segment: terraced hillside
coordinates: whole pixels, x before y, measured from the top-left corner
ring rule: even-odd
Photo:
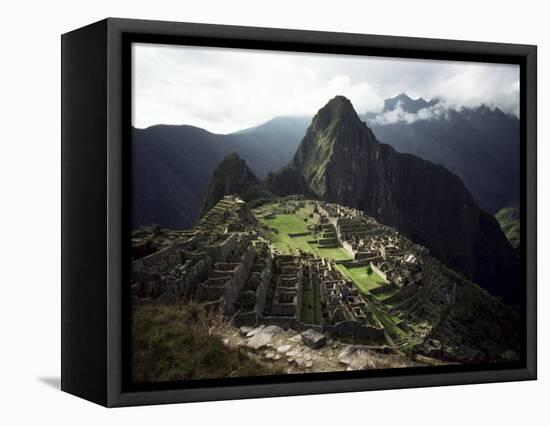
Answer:
[[[249,375],[392,368],[453,363],[484,363],[516,360],[519,352],[519,315],[500,300],[431,257],[426,249],[405,238],[393,228],[383,225],[357,209],[296,196],[278,198],[251,209],[248,203],[236,196],[225,196],[209,210],[192,230],[180,231],[151,227],[136,229],[132,235],[132,287],[135,356],[134,373],[136,381],[153,381],[177,378],[231,377]],[[220,365],[211,365],[212,356],[220,358]],[[158,345],[158,333],[162,333],[164,344]]]
[[[428,255],[427,250],[409,241],[392,228],[382,225],[354,209],[311,200],[287,200],[268,203],[253,209],[253,214],[261,225],[263,235],[278,253],[297,256],[310,255],[325,260],[343,280],[351,281],[358,291],[363,303],[363,310],[374,318],[383,327],[386,341],[395,349],[404,353],[413,352],[455,361],[470,362],[476,359],[487,358],[487,353],[479,350],[480,341],[469,342],[478,348],[457,345],[457,330],[471,329],[471,334],[476,336],[475,328],[488,332],[487,327],[481,324],[458,324],[464,321],[456,317],[449,323],[450,312],[460,311],[470,317],[475,317],[475,306],[487,304],[496,312],[506,313],[512,321],[517,321],[517,316],[489,294]],[[315,295],[320,291],[315,287],[311,292],[304,293],[302,310],[305,317],[313,323],[320,323],[321,319],[318,313],[323,310],[322,301]],[[486,345],[491,354],[489,358],[495,358],[496,351],[505,352],[504,346],[497,345],[490,348]],[[446,348],[445,344],[431,336],[455,341],[453,348]],[[491,336],[507,342],[510,336]],[[470,299],[474,293],[479,300]],[[355,214],[356,223],[350,221]]]

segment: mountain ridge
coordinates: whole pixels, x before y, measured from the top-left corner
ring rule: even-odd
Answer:
[[[432,114],[429,119],[418,119],[412,122],[400,121],[381,124],[375,114],[362,116],[380,141],[391,145],[399,152],[412,154],[444,166],[462,179],[480,207],[493,214],[502,208],[508,206],[519,197],[519,161],[517,153],[519,148],[519,120],[514,116],[506,114],[497,108],[493,109],[485,105],[474,108],[463,108],[459,110],[449,108],[441,110],[439,114]]]
[[[410,154],[397,153],[391,146],[379,143],[374,134],[349,106],[350,102],[336,96],[323,107],[314,118],[291,163],[293,167],[301,171],[309,187],[323,200],[360,209],[386,225],[394,226],[414,241],[426,246],[446,264],[496,294],[508,300],[515,299],[517,268],[516,256],[494,217],[478,208],[472,196],[458,177],[444,168]],[[326,118],[334,119],[334,112],[345,115],[334,121]]]
[[[199,216],[206,193],[208,180],[218,163],[231,152],[238,152],[258,177],[263,178],[272,173],[275,177],[292,159],[311,122],[307,117],[278,117],[261,125],[228,135],[215,134],[191,125],[157,125],[144,129],[133,129],[132,146],[132,179],[141,190],[133,190],[132,224],[136,226],[155,223],[174,228],[190,228]],[[399,152],[409,153],[443,166],[461,178],[479,206],[492,214],[509,205],[519,197],[519,161],[516,156],[519,143],[519,123],[517,119],[496,109],[482,106],[449,113],[450,119],[442,118],[403,123],[376,125],[366,120],[377,140],[391,145]],[[293,172],[285,170],[286,179]],[[365,122],[365,115],[358,116]]]

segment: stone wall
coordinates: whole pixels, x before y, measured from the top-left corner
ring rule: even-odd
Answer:
[[[217,244],[213,245],[209,245],[205,247],[208,254],[215,262],[226,262],[237,248],[237,234],[229,234],[226,240]]]
[[[225,297],[225,315],[233,315],[236,310],[238,298],[249,277],[250,276],[256,253],[255,246],[250,245],[242,257],[239,265],[234,269],[230,285],[227,286]]]
[[[187,245],[185,241],[181,243],[178,243],[142,258],[132,262],[132,272],[147,272],[153,274],[161,274],[167,270],[169,265],[173,265],[182,261],[178,251],[185,248]]]
[[[202,258],[194,261],[188,261],[189,263],[184,264],[182,269],[180,269],[180,276],[175,278],[167,280],[167,288],[164,294],[159,299],[160,302],[169,303],[181,298],[186,300],[190,300],[196,292],[198,283],[203,282],[208,276],[212,267],[212,259],[204,254],[203,254]]]
[[[356,253],[352,246],[348,241],[344,240],[342,241],[341,239],[342,248],[353,258],[351,259],[355,259],[356,255]],[[340,238],[340,235],[337,236]]]
[[[370,290],[370,292],[374,295],[378,295],[386,292],[392,290],[396,290],[400,288],[396,285],[392,283],[390,283]]]
[[[293,317],[268,316],[264,316],[262,315],[259,319],[262,324],[276,325],[284,329],[292,329],[296,330],[301,329],[301,324]]]
[[[374,272],[375,272],[382,278],[383,278],[386,283],[388,282],[387,276],[386,273],[382,272],[378,267],[371,262],[370,261],[370,265]]]
[[[298,285],[297,290],[296,310],[295,314],[295,318],[297,322],[298,322],[301,317],[301,312],[303,296],[303,285],[304,279],[303,268],[300,268]]]
[[[256,291],[256,303],[255,310],[258,316],[264,311],[266,300],[268,286],[270,281],[272,277],[272,259],[270,255],[265,258],[266,262],[266,268],[260,273],[261,280]]]
[[[302,232],[298,233],[288,233],[287,235],[290,237],[297,237],[308,236],[311,234],[308,232]]]
[[[337,323],[333,326],[327,328],[326,330],[327,334],[345,337],[360,338],[372,340],[378,340],[384,338],[384,332],[383,328],[377,328],[363,325],[356,321],[342,321]]]

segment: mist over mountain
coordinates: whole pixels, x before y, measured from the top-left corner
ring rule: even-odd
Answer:
[[[311,117],[276,117],[258,126],[246,129],[227,135],[227,139],[234,144],[235,152],[238,152],[242,158],[248,162],[259,177],[263,177],[272,171],[278,170],[287,164],[294,154],[298,144],[303,137],[307,128],[311,121]]]
[[[414,100],[403,94],[386,101],[384,110],[378,114],[367,114],[363,117],[380,142],[389,144],[400,152],[409,153],[443,166],[460,177],[471,192],[479,206],[493,214],[502,208],[511,205],[519,196],[519,119],[496,108],[492,109],[486,106],[458,109],[446,108],[436,100],[426,101],[422,98]]]
[[[416,113],[422,109],[431,107],[437,104],[438,102],[437,100],[433,100],[427,101],[422,98],[414,99],[410,98],[406,93],[402,93],[392,98],[386,99],[384,102],[384,107],[383,111],[394,111],[399,105],[405,111],[409,113]]]
[[[390,146],[379,142],[374,134],[358,116],[349,100],[341,96],[337,96],[321,109],[314,118],[291,163],[304,177],[310,189],[314,191],[320,199],[360,209],[385,224],[395,227],[414,241],[428,247],[432,253],[450,267],[462,273],[491,292],[509,300],[516,300],[518,271],[516,254],[493,216],[478,208],[472,196],[458,177],[443,167],[409,154],[398,153]]]
[[[134,225],[156,223],[174,228],[188,228],[196,221],[203,206],[208,180],[217,164],[229,153],[236,152],[260,179],[279,170],[290,162],[311,121],[311,117],[277,117],[261,125],[226,135],[218,135],[193,126],[159,125],[133,131],[132,158],[132,174],[134,181],[132,220]],[[370,113],[360,117],[369,124],[378,141],[392,145],[397,151],[412,154],[444,166],[461,178],[479,206],[491,213],[512,205],[519,195],[519,120],[515,117],[484,106],[478,108],[455,110],[443,108],[437,100],[412,99],[404,93],[385,101],[384,111],[376,114]],[[416,116],[415,122],[399,121],[382,124],[380,117],[397,111]],[[291,171],[287,170],[285,176],[271,176],[271,181],[279,194],[288,191]]]

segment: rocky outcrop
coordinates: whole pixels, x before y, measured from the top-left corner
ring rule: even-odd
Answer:
[[[202,216],[218,203],[225,195],[236,195],[245,201],[263,198],[269,198],[273,196],[265,187],[250,169],[245,161],[240,158],[235,152],[225,157],[218,165],[214,171],[210,179],[202,212]]]
[[[315,192],[311,191],[299,170],[291,166],[286,166],[276,172],[273,172],[268,174],[265,180],[265,184],[268,190],[274,194],[281,197],[299,194],[303,195],[307,198],[316,198]]]
[[[398,153],[390,146],[379,143],[372,132],[357,115],[350,101],[343,96],[337,96],[318,112],[311,124],[294,157],[291,165],[300,171],[309,187],[323,200],[360,209],[385,224],[396,227],[403,234],[418,243],[427,246],[431,252],[448,266],[460,272],[495,295],[503,297],[508,303],[515,304],[519,302],[520,285],[517,256],[495,219],[478,207],[460,179],[443,167],[411,155]]]
[[[323,334],[311,329],[302,332],[302,341],[309,347],[313,349],[318,349],[326,344],[326,338]]]
[[[222,328],[220,336],[225,345],[234,348],[246,348],[251,351],[250,356],[268,365],[282,367],[289,374],[320,372],[348,371],[387,368],[399,368],[438,364],[442,365],[448,362],[429,359],[429,363],[412,361],[402,354],[386,346],[351,345],[336,340],[328,339],[321,346],[314,348],[309,345],[304,337],[304,333],[298,333],[293,329],[283,330],[274,326],[260,326],[253,329],[249,327],[242,327],[237,331],[229,327]]]

